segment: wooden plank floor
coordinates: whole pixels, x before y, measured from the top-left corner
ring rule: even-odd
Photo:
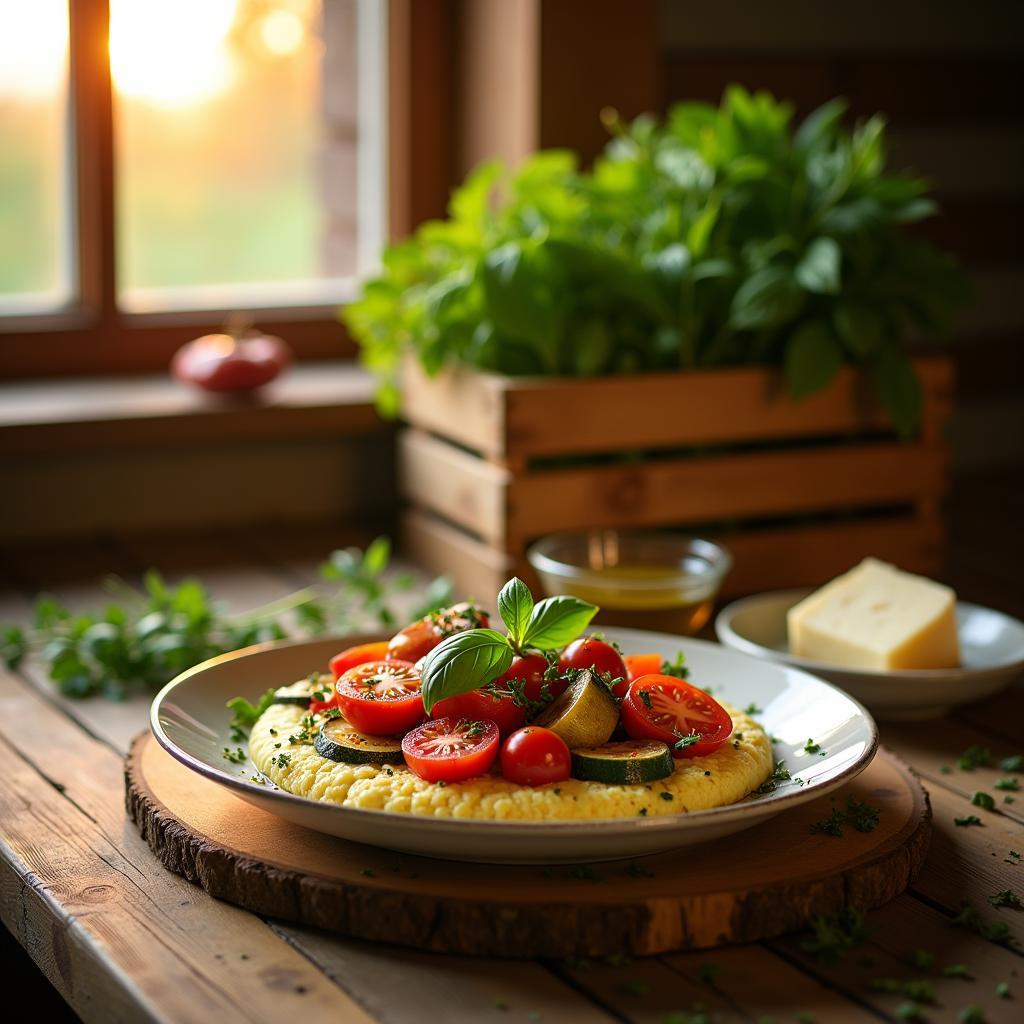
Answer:
[[[462,1021],[630,1022],[660,1024],[773,1020],[833,1022],[909,1019],[907,994],[887,991],[878,979],[927,980],[921,1020],[959,1021],[972,1005],[987,1022],[1020,1020],[1024,1003],[1024,911],[990,906],[988,896],[1007,888],[1024,895],[1024,867],[1008,854],[1024,850],[1024,798],[990,812],[971,805],[973,791],[993,788],[994,770],[959,771],[956,758],[968,745],[987,745],[997,757],[1024,750],[1024,684],[943,721],[882,728],[882,738],[919,772],[931,794],[935,818],[932,851],[911,892],[869,916],[870,937],[836,964],[823,964],[804,948],[805,935],[711,952],[656,957],[623,964],[575,964],[447,957],[367,944],[261,918],[210,898],[159,865],[124,817],[120,760],[132,736],[145,727],[149,698],[75,701],[60,697],[35,665],[0,674],[0,752],[8,769],[0,777],[0,917],[74,1011],[86,1020],[275,1020],[379,1022]],[[331,548],[367,538],[328,529],[284,538],[250,534],[150,537],[0,550],[0,624],[28,620],[33,594],[45,589],[76,608],[96,606],[103,598],[97,581],[112,571],[133,582],[152,564],[172,578],[199,572],[216,596],[241,609],[278,597],[310,579],[317,564]],[[1020,567],[1021,494],[1005,496],[1009,524],[1003,534],[964,512],[969,529],[954,536],[951,576],[965,597],[1024,615],[1024,594],[1013,572]],[[1005,922],[1017,944],[1000,946],[951,923],[966,902],[976,907],[985,923]],[[909,962],[918,948],[936,958],[928,969]],[[979,814],[982,827],[956,827],[954,817]],[[962,964],[967,976],[946,976],[941,969]],[[995,543],[1015,557],[991,558]],[[996,993],[1006,981],[1011,998]]]

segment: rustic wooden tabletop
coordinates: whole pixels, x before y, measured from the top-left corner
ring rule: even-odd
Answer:
[[[72,1008],[85,1020],[410,1022],[611,1021],[662,1024],[738,1021],[1007,1021],[1024,1019],[1024,909],[993,905],[992,898],[1007,890],[1024,896],[1024,797],[995,789],[1000,759],[1024,751],[1024,679],[1000,696],[938,721],[881,727],[882,740],[918,772],[930,794],[935,818],[931,853],[909,892],[867,917],[868,934],[835,961],[809,950],[806,934],[743,947],[622,962],[575,963],[458,958],[357,942],[259,917],[218,901],[161,867],[125,816],[121,761],[131,738],[146,726],[149,699],[76,701],[59,697],[36,665],[0,675],[0,909],[4,923]],[[9,583],[0,593],[0,624],[29,619],[32,594],[47,589],[73,607],[94,607],[104,600],[97,581],[112,571],[132,580],[153,564],[174,577],[199,572],[214,594],[240,608],[256,606],[310,580],[316,563],[344,537],[311,530],[275,542],[255,534],[142,538],[64,545],[40,544],[0,550],[0,570]],[[1003,494],[1005,530],[996,534],[976,501],[955,518],[950,576],[963,597],[1024,615],[1024,591],[1019,582],[1021,494]],[[961,770],[959,756],[972,745],[990,750],[990,765]],[[994,811],[973,805],[976,790],[996,795]],[[1013,940],[994,941],[993,925],[1006,925]],[[954,819],[975,814],[982,825],[956,826]],[[955,924],[966,905],[974,927]]]

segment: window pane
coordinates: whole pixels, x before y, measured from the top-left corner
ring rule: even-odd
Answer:
[[[374,98],[357,93],[356,55],[381,67],[381,39],[357,48],[357,36],[380,3],[362,4],[352,0],[163,0],[112,0],[110,46],[117,143],[118,257],[119,302],[126,309],[220,308],[338,301],[345,295],[343,281],[357,272],[357,170],[368,144],[358,131],[360,102]],[[379,213],[363,231],[381,236],[379,165],[359,197]]]
[[[68,14],[65,0],[0,0],[0,314],[30,313],[51,310],[67,304],[71,296],[70,273],[67,90],[68,68]]]

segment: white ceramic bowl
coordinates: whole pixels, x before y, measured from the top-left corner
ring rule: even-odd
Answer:
[[[957,602],[956,614],[963,666],[951,669],[883,671],[855,670],[791,655],[788,646],[786,613],[811,590],[801,589],[765,593],[733,602],[720,612],[714,626],[720,642],[739,652],[805,670],[826,679],[858,699],[879,718],[917,720],[940,716],[954,707],[987,697],[1006,687],[1024,668],[1024,623],[1002,613],[965,602]]]
[[[233,749],[225,700],[240,694],[254,701],[269,687],[283,685],[327,665],[328,658],[351,641],[335,639],[263,645],[213,659],[182,674],[159,693],[152,704],[151,725],[158,742],[185,766],[228,788],[244,800],[305,827],[351,840],[400,851],[448,859],[513,863],[572,863],[638,856],[714,839],[759,824],[794,805],[825,795],[860,773],[873,757],[878,735],[870,715],[851,697],[805,672],[738,654],[711,643],[634,630],[608,629],[606,633],[628,653],[657,651],[670,658],[681,649],[686,655],[694,680],[740,708],[754,703],[763,710],[756,716],[776,742],[775,759],[784,759],[797,782],[781,784],[774,792],[715,809],[667,816],[574,821],[521,822],[460,820],[345,807],[304,798],[249,781],[253,765],[233,765],[222,757],[225,746]],[[827,756],[808,754],[802,749],[809,736],[821,745]]]

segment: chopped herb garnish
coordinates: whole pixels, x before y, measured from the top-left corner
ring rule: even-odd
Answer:
[[[802,780],[794,779],[789,771],[785,766],[785,761],[781,760],[776,764],[771,776],[757,788],[753,790],[751,795],[763,795],[774,792],[782,782],[791,781],[798,785],[803,785]]]
[[[820,745],[814,742],[812,738],[808,738],[803,748],[804,751],[810,754],[814,754],[819,753],[821,749]]]
[[[912,1001],[908,1001],[901,1004],[897,1007],[895,1012],[897,1017],[902,1020],[917,1023],[927,1021],[924,1013],[918,1005]]]
[[[273,766],[275,764],[278,766],[283,768],[289,766],[291,759],[291,755],[282,752],[272,757],[270,762]]]
[[[987,810],[992,810],[996,807],[994,799],[990,794],[979,791],[973,793],[971,799],[972,805],[981,807]]]
[[[237,764],[245,763],[246,755],[239,746],[233,751],[226,747],[223,750],[222,757],[229,762]]]
[[[960,1010],[958,1017],[959,1021],[963,1024],[986,1024],[986,1020],[983,1009],[976,1005],[970,1005]]]
[[[845,817],[839,808],[834,808],[828,818],[819,820],[811,825],[810,830],[811,834],[825,834],[837,837],[842,837],[844,833],[843,828]]]
[[[1023,905],[1021,899],[1015,894],[1013,890],[1007,889],[999,891],[988,897],[988,901],[992,906],[999,907],[1008,907],[1019,908]]]
[[[812,834],[821,833],[839,837],[843,836],[843,825],[850,824],[859,832],[871,832],[877,827],[881,811],[853,797],[848,797],[845,812],[834,807],[829,818],[814,823],[810,830]]]
[[[1000,770],[1008,772],[1024,773],[1024,755],[1018,754],[1003,758],[999,763]]]
[[[955,926],[967,929],[996,944],[1010,946],[1014,941],[1009,927],[1006,923],[1001,921],[990,924],[985,923],[976,909],[969,905],[965,905],[960,914],[950,922]]]
[[[638,693],[643,704],[649,709],[653,708],[652,700],[649,693],[646,689],[638,689]]]
[[[233,715],[230,725],[232,740],[237,741],[244,739],[249,733],[252,727],[263,713],[270,707],[274,700],[275,690],[271,688],[264,692],[255,706],[242,696],[233,698],[226,703],[226,707],[231,710]]]
[[[698,969],[698,976],[701,981],[712,986],[716,979],[721,972],[721,966],[711,963],[704,963]]]
[[[667,791],[662,791],[659,795],[662,800],[667,801],[671,801],[674,799],[674,795]]]
[[[1012,791],[1020,791],[1020,783],[1018,779],[1013,777],[1004,777],[996,780],[993,785],[997,790]]]
[[[647,816],[648,812],[648,807],[643,807],[639,809],[638,814],[641,816]]]
[[[812,922],[813,936],[801,942],[801,948],[823,964],[834,964],[844,957],[850,950],[859,946],[870,937],[871,931],[864,923],[863,915],[858,912],[848,909],[828,917],[820,916]]]
[[[965,750],[960,756],[958,763],[961,770],[967,771],[971,771],[979,767],[983,767],[989,765],[992,760],[992,755],[989,748],[978,745],[972,745]]]
[[[970,979],[972,976],[968,967],[963,964],[955,964],[947,966],[942,969],[943,976],[950,978],[957,978]]]
[[[630,979],[621,984],[621,990],[626,994],[635,997],[639,997],[647,994],[650,990],[649,984],[641,979]]]
[[[1011,998],[1009,986],[1006,981],[1000,981],[995,988],[995,992],[998,998],[1005,999]]]
[[[753,701],[744,709],[744,713],[748,715],[753,715],[761,713],[764,710],[758,706]]]
[[[694,744],[698,743],[701,739],[701,735],[696,731],[688,735],[680,737],[673,745],[675,750],[682,750]]]
[[[977,826],[982,826],[983,824],[980,818],[975,815],[969,815],[965,816],[957,817],[953,819],[955,825],[960,827]]]
[[[684,653],[680,651],[675,656],[672,661],[663,660],[660,669],[661,674],[675,677],[684,680],[689,679],[689,670],[685,665],[685,657]]]
[[[1016,865],[1019,864],[1022,856],[1018,851],[1010,850],[1007,857],[1004,862]]]

